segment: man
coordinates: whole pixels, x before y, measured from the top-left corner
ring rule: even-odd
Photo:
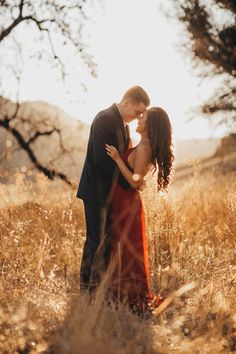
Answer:
[[[115,163],[106,153],[105,144],[114,145],[121,154],[128,148],[130,140],[128,125],[126,125],[142,114],[150,104],[149,98],[146,92],[139,86],[135,86],[126,91],[120,102],[98,113],[91,126],[86,157],[77,193],[77,197],[83,200],[86,220],[86,239],[83,252],[80,274],[80,284],[81,290],[87,290],[91,292],[95,290],[101,279],[102,273],[105,271],[109,261],[111,237],[110,223],[110,203],[112,192],[112,183],[115,181],[126,189],[131,187],[119,172]]]

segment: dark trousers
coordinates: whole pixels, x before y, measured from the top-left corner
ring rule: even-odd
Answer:
[[[110,257],[111,243],[111,228],[110,207],[101,207],[95,203],[91,203],[84,201],[84,207],[86,223],[86,240],[84,246],[80,272],[80,285],[81,291],[87,291],[92,292],[96,289],[99,284],[101,280],[102,275],[107,268],[109,261]]]

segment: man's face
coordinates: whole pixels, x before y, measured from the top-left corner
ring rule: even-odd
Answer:
[[[137,103],[131,100],[127,100],[124,105],[124,114],[123,119],[128,123],[139,117],[145,112],[147,107],[146,107],[144,103]]]

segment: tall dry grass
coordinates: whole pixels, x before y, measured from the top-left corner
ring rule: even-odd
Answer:
[[[163,353],[230,353],[236,350],[236,251],[235,247],[236,227],[236,175],[232,174],[223,175],[216,171],[203,175],[197,174],[192,178],[174,184],[167,195],[160,196],[155,193],[154,181],[150,180],[149,186],[143,193],[149,244],[152,289],[155,293],[160,291],[167,297],[182,286],[195,281],[195,288],[178,297],[160,314],[154,314],[148,319],[140,318],[130,312],[121,304],[117,310],[114,306],[104,306],[102,285],[91,303],[85,295],[79,297],[79,270],[85,233],[85,228],[82,203],[75,198],[75,193],[58,182],[52,183],[39,175],[35,183],[27,181],[19,174],[14,185],[0,185],[0,230],[1,234],[0,255],[0,353],[80,353],[84,354]]]

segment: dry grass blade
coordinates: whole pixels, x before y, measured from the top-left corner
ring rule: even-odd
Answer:
[[[176,291],[172,292],[170,296],[164,300],[158,308],[153,311],[153,314],[157,316],[161,314],[170,304],[175,298],[179,297],[185,293],[195,288],[196,284],[197,283],[194,282],[187,284],[183,286],[179,289]]]

